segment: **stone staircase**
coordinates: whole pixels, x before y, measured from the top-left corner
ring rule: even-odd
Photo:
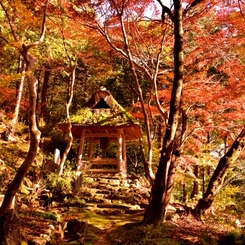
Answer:
[[[86,209],[93,211],[98,214],[110,215],[123,214],[131,214],[141,212],[143,212],[148,204],[148,202],[150,187],[149,183],[145,177],[139,176],[133,176],[117,174],[109,174],[89,173],[84,177],[83,184],[80,191],[79,197],[83,198],[86,202]]]

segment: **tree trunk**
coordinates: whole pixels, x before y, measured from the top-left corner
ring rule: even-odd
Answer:
[[[17,74],[22,73],[22,76],[20,82],[17,82],[16,85],[16,101],[15,108],[13,113],[13,117],[9,126],[10,127],[7,127],[6,131],[2,133],[4,140],[9,141],[14,136],[15,130],[15,126],[18,121],[18,117],[19,113],[21,100],[22,96],[23,89],[25,76],[25,66],[22,62],[22,60],[20,56],[18,63],[18,69]]]
[[[168,122],[163,142],[163,146],[161,152],[160,160],[153,187],[152,188],[152,195],[149,206],[145,213],[143,221],[144,224],[150,224],[159,225],[163,221],[167,205],[169,201],[170,195],[171,190],[173,182],[173,176],[176,164],[175,157],[177,157],[173,154],[174,141],[176,133],[179,120],[180,113],[181,101],[183,78],[183,39],[182,16],[182,0],[174,0],[174,7],[175,11],[174,22],[174,34],[175,38],[174,51],[174,68],[175,66],[174,80],[171,97],[170,104],[170,110]]]
[[[196,180],[194,180],[193,183],[193,189],[191,195],[192,200],[197,194],[198,196],[199,189],[199,185],[198,181]],[[194,174],[197,180],[198,178],[199,178],[199,165],[195,165],[194,168]]]
[[[136,72],[135,67],[132,61],[131,62],[131,70],[132,70],[136,86],[137,91],[139,96],[143,114],[144,115],[144,119],[146,130],[147,138],[148,150],[148,154],[143,154],[143,160],[145,173],[146,178],[150,181],[151,184],[153,184],[154,178],[154,174],[152,170],[152,159],[153,143],[151,138],[150,127],[149,117],[146,111],[144,104],[143,94],[139,84],[138,77]],[[141,147],[142,153],[144,153],[143,145],[141,143]]]
[[[152,170],[151,159],[147,159],[144,148],[143,141],[142,139],[139,139],[140,144],[140,148],[142,156],[143,163],[144,167],[145,176],[149,181],[151,185],[153,185],[154,177],[153,171]],[[148,146],[148,151],[152,151],[152,141],[149,149],[149,143]]]
[[[42,25],[42,29],[40,39],[36,42],[26,45],[22,44],[22,50],[20,51],[22,56],[23,56],[26,67],[28,88],[29,92],[29,110],[28,117],[29,121],[30,139],[30,143],[28,152],[26,157],[24,161],[19,168],[13,180],[10,184],[7,190],[2,204],[0,208],[0,218],[2,217],[10,210],[13,199],[15,195],[20,188],[22,182],[29,168],[33,162],[37,154],[41,134],[37,127],[36,117],[37,89],[37,81],[34,75],[34,67],[36,60],[32,55],[28,54],[29,49],[38,45],[44,40],[45,30],[46,30],[45,26],[46,16],[48,4],[48,0],[46,2]],[[6,15],[9,15],[7,11],[5,11]],[[10,20],[10,25],[14,24]],[[14,40],[18,40],[17,35]],[[16,34],[15,30],[12,34]],[[3,5],[1,5],[3,8],[5,10]]]
[[[33,74],[35,59],[34,57],[28,54],[28,47],[23,45],[22,55],[23,55],[26,66],[27,75],[27,79],[29,92],[29,118],[30,140],[30,144],[28,152],[26,157],[24,161],[18,170],[5,195],[2,205],[0,209],[0,217],[6,213],[10,209],[13,199],[15,195],[19,189],[26,173],[33,162],[37,154],[41,134],[37,127],[36,120],[36,99],[37,95],[36,88],[37,82]]]
[[[205,185],[206,185],[205,181],[206,177],[205,179],[205,174],[206,170],[205,172],[205,166],[203,166],[202,169],[202,198],[204,196],[205,192]]]
[[[203,214],[210,208],[213,203],[215,198],[222,186],[224,181],[225,176],[229,168],[237,159],[241,154],[245,146],[245,127],[244,127],[240,134],[234,142],[228,151],[220,160],[211,178],[208,186],[203,198],[200,199],[194,210],[194,212],[195,216],[199,218]]]
[[[144,165],[145,173],[146,178],[151,182],[152,185],[154,178],[154,174],[152,170],[152,159],[153,143],[151,137],[150,126],[149,117],[146,110],[144,103],[144,99],[142,90],[140,86],[139,78],[136,71],[136,66],[134,62],[134,59],[131,53],[129,46],[129,44],[126,31],[124,24],[123,16],[119,13],[118,13],[120,17],[121,27],[122,32],[125,44],[125,47],[130,66],[134,79],[136,90],[139,97],[139,99],[141,106],[145,124],[147,138],[148,148],[148,154],[147,158],[144,157],[143,161]]]
[[[18,72],[19,74],[21,71],[22,75],[21,80],[20,79],[19,85],[17,89],[17,99],[15,109],[13,115],[13,116],[11,123],[11,127],[14,134],[14,128],[18,120],[18,118],[20,106],[22,95],[24,83],[25,75],[25,66],[26,65],[22,64],[22,60],[20,57],[19,61],[19,65]]]
[[[68,130],[69,128],[68,137],[68,141],[65,150],[63,154],[60,162],[59,175],[60,176],[63,174],[64,164],[67,158],[69,152],[72,146],[73,140],[72,129],[72,125],[69,112],[71,104],[73,97],[74,88],[75,78],[76,64],[73,68],[70,78],[68,89],[68,100],[66,104],[66,114],[69,125]]]
[[[46,67],[44,75],[44,79],[43,84],[41,98],[41,105],[40,118],[42,122],[46,122],[47,116],[47,97],[48,83],[50,75],[50,72],[49,67]]]
[[[182,202],[185,203],[188,201],[188,195],[187,188],[187,184],[185,183],[183,183],[182,186],[183,193]]]

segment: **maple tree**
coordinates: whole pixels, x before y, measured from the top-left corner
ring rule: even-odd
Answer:
[[[161,154],[155,180],[152,188],[151,199],[149,206],[146,211],[143,221],[144,224],[160,224],[164,219],[167,206],[170,200],[170,195],[173,185],[174,180],[173,177],[177,162],[175,158],[178,154],[174,152],[179,150],[180,145],[175,143],[176,135],[178,129],[179,121],[181,114],[181,101],[183,82],[183,73],[184,69],[183,62],[183,37],[182,14],[182,0],[178,1],[174,1],[174,8],[175,10],[174,17],[171,17],[174,23],[174,67],[175,69],[174,74],[174,78],[171,95],[170,104],[169,115],[168,119],[162,147]]]
[[[13,199],[15,195],[19,189],[24,178],[29,168],[33,162],[37,154],[41,134],[37,127],[36,116],[36,100],[37,96],[36,85],[37,81],[33,73],[36,59],[33,55],[29,53],[30,49],[37,46],[44,40],[45,30],[45,24],[47,11],[48,1],[46,1],[44,10],[42,23],[41,27],[41,34],[39,40],[28,44],[20,43],[19,49],[20,55],[22,55],[26,66],[26,70],[27,74],[26,76],[28,84],[29,94],[29,120],[30,140],[30,144],[28,152],[26,157],[24,161],[19,168],[14,178],[10,184],[7,190],[2,204],[0,208],[0,216],[2,216],[10,209]],[[14,20],[16,16],[12,16],[11,6],[5,7],[5,3],[1,2],[1,7],[3,8],[15,41],[19,42],[20,39],[15,28],[15,22]]]
[[[244,116],[242,103],[244,94],[242,82],[244,78],[243,71],[244,67],[240,60],[234,54],[235,49],[230,47],[235,47],[240,44],[239,37],[233,34],[237,31],[233,21],[233,26],[229,23],[232,18],[233,20],[234,15],[239,19],[239,14],[235,6],[225,6],[226,12],[214,10],[218,14],[216,29],[205,28],[212,34],[206,38],[211,38],[209,49],[213,44],[216,51],[212,56],[212,62],[207,63],[207,62],[202,63],[201,69],[207,70],[206,79],[202,79],[205,82],[203,88],[208,88],[208,89],[204,99],[199,92],[199,97],[202,101],[202,106],[206,109],[201,116],[203,120],[200,128],[205,132],[214,132],[218,133],[220,139],[227,143],[227,137],[230,141],[229,145],[230,147],[226,154],[221,158],[209,182],[207,189],[195,208],[195,213],[199,216],[207,210],[213,203],[214,199],[224,182],[227,171],[241,154],[244,147],[243,138],[244,124]],[[233,139],[232,134],[238,134],[238,131],[241,131],[236,140]],[[219,46],[218,41],[224,44]]]
[[[64,48],[66,52],[69,61],[70,73],[70,78],[68,81],[68,87],[67,89],[68,93],[66,105],[66,118],[68,122],[69,125],[68,130],[68,140],[67,145],[61,158],[59,165],[59,173],[60,177],[63,174],[64,166],[66,159],[71,148],[72,147],[73,139],[72,130],[71,132],[72,127],[70,115],[70,108],[72,103],[74,92],[75,79],[77,63],[77,59],[75,54],[73,53],[75,52],[69,52],[69,48],[73,49],[71,43],[69,46],[66,42],[66,39],[63,27],[64,23],[64,22],[63,18],[62,21],[61,21],[63,25],[61,26],[62,30],[62,35]]]
[[[234,55],[234,50],[229,47],[235,46],[239,43],[232,33],[236,32],[233,25],[231,30],[225,27],[224,21],[231,13],[234,9],[229,8],[225,15],[223,11],[219,19],[206,19],[202,16],[200,20],[193,18],[195,23],[199,23],[199,30],[197,38],[193,38],[192,29],[192,25],[188,26],[186,22],[187,28],[191,35],[189,36],[190,40],[185,40],[188,45],[191,40],[192,47],[186,46],[185,64],[190,70],[190,75],[187,73],[185,77],[185,84],[183,90],[183,102],[188,118],[188,129],[186,134],[188,137],[184,140],[185,146],[185,152],[194,155],[200,150],[207,141],[207,134],[219,134],[218,139],[213,137],[212,141],[221,139],[225,140],[242,127],[244,122],[243,111],[241,104],[243,97],[243,88],[242,84],[243,76],[243,66]],[[218,191],[221,187],[228,169],[241,153],[243,148],[243,130],[239,137],[234,142],[225,156],[221,158],[219,163],[210,181],[204,196],[199,202],[194,211],[198,216],[211,206]],[[216,8],[209,8],[208,12],[213,14],[212,17],[220,13]],[[206,44],[200,47],[199,41]],[[227,45],[219,45],[224,42]],[[209,52],[209,50],[215,50],[215,52]],[[215,28],[212,24],[215,23]],[[238,151],[235,150],[238,146]]]

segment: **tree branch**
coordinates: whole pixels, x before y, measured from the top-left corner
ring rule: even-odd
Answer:
[[[7,43],[9,43],[7,39],[6,39],[2,36],[0,36],[0,38],[6,42]]]
[[[166,21],[165,20],[165,13],[168,14],[168,15],[172,22],[173,20],[174,22],[174,16],[170,9],[171,8],[166,7],[161,1],[162,0],[157,0],[157,3],[158,1],[162,8],[162,16],[161,14],[162,22]]]
[[[183,16],[184,15],[191,9],[200,3],[204,1],[205,0],[195,0],[189,4],[185,9],[183,12]]]
[[[17,42],[19,39],[18,34],[17,36],[16,30],[15,23],[14,23],[12,18],[9,13],[7,9],[3,4],[1,0],[0,4],[8,20],[11,31],[15,41]]]

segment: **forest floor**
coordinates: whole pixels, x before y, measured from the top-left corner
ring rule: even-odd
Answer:
[[[143,217],[143,213],[128,215],[124,214],[112,215],[99,215],[93,212],[74,207],[70,211],[66,211],[61,208],[55,207],[48,211],[53,213],[67,221],[73,219],[81,219],[87,223],[81,232],[75,231],[74,234],[71,230],[67,231],[65,227],[62,227],[62,222],[53,221],[43,217],[33,217],[34,211],[30,216],[26,215],[21,215],[21,229],[26,241],[30,241],[26,244],[34,244],[38,245],[51,244],[55,245],[64,244],[107,245],[119,245],[140,244],[153,245],[168,244],[175,245],[173,244],[208,245],[213,245],[218,244],[223,245],[242,244],[241,240],[242,228],[230,225],[235,221],[235,217],[222,214],[210,216],[205,221],[199,221],[191,216],[181,215],[173,221],[168,221],[162,225],[159,229],[154,232],[151,227],[145,227],[138,225]]]
[[[219,212],[205,216],[203,221],[199,221],[184,212],[177,212],[181,205],[173,203],[172,207],[176,210],[168,215],[168,220],[155,230],[150,226],[145,226],[139,225],[143,218],[145,208],[147,205],[147,199],[144,194],[146,190],[142,186],[137,188],[125,188],[106,185],[100,185],[96,184],[96,178],[91,182],[97,187],[89,186],[75,198],[71,197],[60,202],[54,202],[47,207],[39,206],[40,200],[31,205],[22,203],[19,209],[23,237],[28,245],[76,245],[80,244],[89,245],[178,245],[226,245],[244,244],[244,231],[245,219],[243,214],[238,215],[234,210]],[[118,178],[106,177],[108,181],[115,184]],[[100,180],[104,183],[106,178]]]

